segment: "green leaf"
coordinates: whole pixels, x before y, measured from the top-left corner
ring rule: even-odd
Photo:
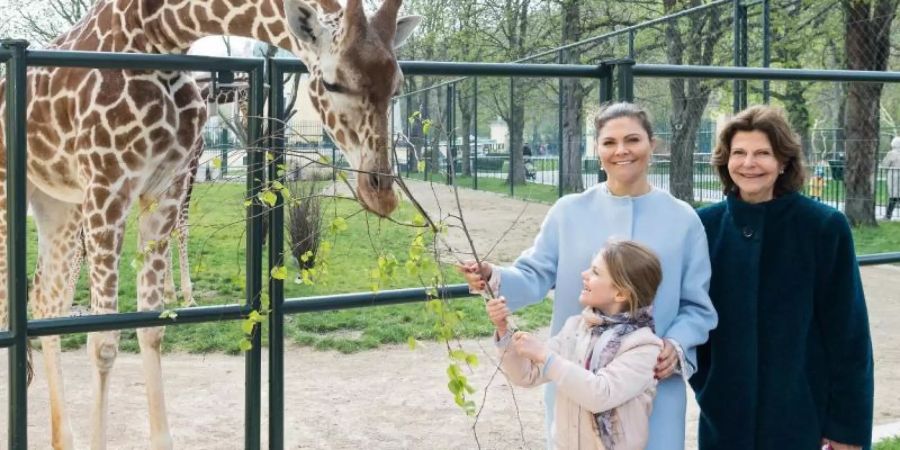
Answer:
[[[244,334],[247,335],[253,334],[252,333],[256,323],[253,321],[248,319],[241,322],[241,329]]]
[[[348,229],[346,221],[343,217],[335,217],[330,225],[330,229],[332,233],[342,232]]]
[[[284,281],[287,277],[287,268],[284,266],[277,266],[272,268],[271,273],[271,278]]]
[[[459,349],[455,350],[450,351],[450,357],[453,359],[461,361],[466,361],[467,359],[468,353],[463,350]]]
[[[417,164],[417,171],[419,172],[423,172],[425,171],[426,163],[424,160],[420,160]]]
[[[214,157],[211,162],[213,169],[217,170],[221,168],[222,162],[221,158],[219,157]]]
[[[432,126],[432,121],[429,119],[427,119],[422,122],[422,131],[424,135],[428,135],[430,131]]]
[[[173,320],[177,319],[178,315],[176,311],[168,309],[161,311],[159,318],[162,319],[169,319]]]
[[[250,320],[256,323],[261,323],[264,319],[264,318],[258,311],[254,310],[253,309],[248,316],[248,320]]]
[[[407,342],[408,345],[411,350],[415,350],[418,346],[418,342],[413,336],[409,336]]]
[[[269,190],[265,190],[258,194],[258,198],[265,204],[271,207],[275,206],[277,199],[277,197],[275,193]]]
[[[253,347],[253,346],[250,340],[245,338],[240,341],[239,345],[239,349],[244,352],[250,351]]]
[[[266,161],[273,161],[274,159],[275,158],[273,153],[268,151],[265,154]]]

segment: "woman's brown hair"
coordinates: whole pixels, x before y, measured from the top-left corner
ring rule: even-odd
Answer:
[[[646,132],[649,140],[653,141],[653,133],[650,119],[648,113],[642,108],[632,103],[626,102],[617,102],[603,105],[594,117],[595,135],[595,139],[599,138],[600,131],[609,121],[623,117],[627,117],[637,121]]]
[[[610,241],[601,251],[601,256],[613,283],[617,288],[628,293],[629,297],[629,310],[633,315],[638,309],[650,306],[655,298],[656,292],[662,280],[661,263],[653,251],[644,246],[633,241],[621,240],[619,241]]]
[[[791,128],[781,109],[764,105],[757,105],[745,109],[732,118],[721,131],[710,163],[715,167],[726,194],[738,192],[738,188],[728,172],[728,161],[730,156],[732,140],[737,132],[759,131],[766,134],[775,157],[785,170],[775,180],[774,193],[776,197],[785,194],[802,190],[806,176],[802,148],[798,138]]]

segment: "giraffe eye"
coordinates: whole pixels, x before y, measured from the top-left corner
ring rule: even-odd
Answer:
[[[336,84],[332,84],[327,82],[323,80],[321,80],[323,86],[327,91],[337,93],[341,92],[342,90],[341,86]]]

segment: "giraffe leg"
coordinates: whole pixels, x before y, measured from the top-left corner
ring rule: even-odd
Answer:
[[[183,301],[183,305],[188,307],[196,305],[193,297],[188,252],[188,237],[189,229],[187,221],[189,202],[189,196],[185,201],[181,208],[177,225],[178,235],[178,248],[179,258],[180,280]]]
[[[180,281],[184,306],[194,306],[196,305],[193,295],[188,252],[188,241],[189,229],[188,220],[191,196],[199,165],[199,159],[203,150],[203,139],[199,138],[195,144],[193,151],[193,156],[191,160],[189,174],[185,179],[184,190],[184,198],[180,205],[176,228],[178,239],[179,265],[180,271]]]
[[[116,192],[111,193],[103,204],[96,205],[93,198],[86,198],[83,207],[85,229],[84,236],[86,259],[90,265],[91,309],[93,314],[108,314],[117,312],[118,271],[125,225],[125,215],[134,201],[129,190],[130,182],[123,182]],[[92,449],[106,449],[108,397],[110,374],[118,352],[119,331],[89,332],[87,348],[90,357],[95,366],[93,382],[94,390],[94,403],[92,409]],[[100,183],[87,188],[96,191],[100,190],[111,191]]]
[[[31,194],[31,204],[38,233],[38,261],[31,296],[32,313],[36,319],[68,315],[75,289],[72,286],[73,272],[80,267],[80,261],[83,250],[81,239],[82,218],[80,205],[63,202],[50,197],[38,190],[33,190]],[[65,407],[64,385],[60,354],[60,336],[44,336],[41,340],[50,399],[52,445],[54,449],[72,449],[74,444],[70,423]]]
[[[180,207],[179,200],[175,199],[159,199],[157,207],[154,211],[141,216],[139,220],[139,245],[147,250],[144,255],[144,263],[138,274],[138,310],[143,311],[151,310],[158,311],[165,307],[165,287],[161,281],[172,273],[169,244],[171,233],[177,221]],[[165,327],[139,328],[138,335],[146,381],[151,434],[151,447],[155,449],[168,449],[173,447],[167,417],[162,379],[160,346],[164,335]],[[145,243],[153,241],[155,245],[148,247]]]

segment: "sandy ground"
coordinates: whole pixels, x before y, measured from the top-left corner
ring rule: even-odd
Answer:
[[[285,440],[288,448],[342,449],[476,449],[472,431],[473,419],[464,415],[453,403],[446,386],[446,359],[444,349],[432,342],[413,351],[403,345],[350,355],[292,347],[285,354]],[[243,449],[244,358],[224,355],[195,355],[165,354],[163,361],[169,420],[177,449]],[[522,439],[510,388],[501,375],[484,391],[494,370],[489,360],[494,355],[487,339],[462,342],[466,349],[479,353],[483,363],[471,373],[472,384],[478,388],[477,403],[482,404],[481,395],[488,394],[476,429],[483,449],[542,448],[544,433],[541,389],[514,389],[524,435]],[[880,266],[863,269],[876,357],[876,424],[900,421],[900,348],[895,344],[900,336],[900,267]],[[109,449],[140,449],[149,447],[149,430],[143,378],[139,354],[121,354],[114,367],[109,408]],[[482,192],[460,191],[466,217],[479,249],[490,248],[521,212],[526,203]],[[78,448],[87,448],[89,442],[92,368],[83,350],[63,354],[68,407]],[[49,449],[49,405],[40,354],[36,353],[37,375],[29,393],[29,448]],[[491,261],[508,262],[530,243],[548,206],[530,203],[521,219],[492,254]],[[694,448],[697,408],[691,403],[688,412],[688,448]],[[427,184],[414,184],[417,197],[434,209],[433,195]],[[0,405],[6,405],[6,364],[0,364]],[[445,208],[452,204],[444,187],[434,187]],[[463,249],[464,239],[451,233],[450,245]],[[267,395],[263,384],[263,432],[265,436]],[[5,407],[0,409],[0,422],[7,423]],[[5,445],[6,426],[1,427],[0,440]]]

